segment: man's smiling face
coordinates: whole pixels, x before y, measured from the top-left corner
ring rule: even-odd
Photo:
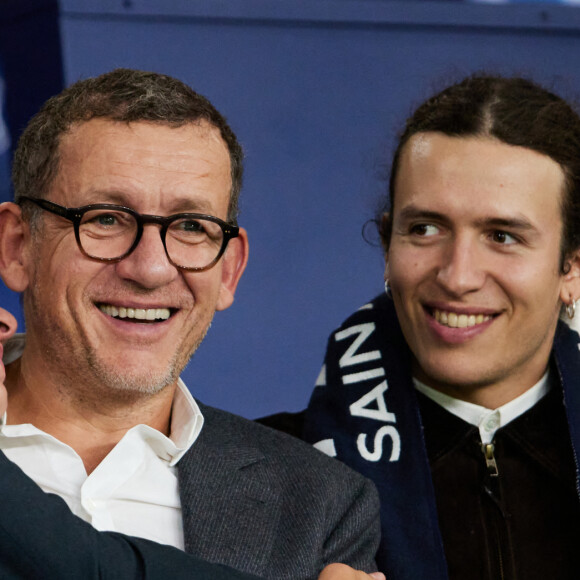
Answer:
[[[511,146],[489,138],[456,138],[437,133],[424,133],[413,136],[403,150],[396,184],[390,244],[387,257],[387,271],[399,320],[416,362],[415,374],[420,380],[453,396],[495,408],[520,394],[539,380],[546,369],[562,300],[568,303],[573,294],[572,281],[560,272],[560,252],[562,233],[561,204],[565,177],[559,165],[548,157],[524,148]]]
[[[212,268],[203,272],[183,272],[169,263],[156,225],[146,225],[140,243],[131,255],[117,263],[105,263],[86,258],[77,247],[71,222],[47,212],[41,212],[38,234],[32,238],[27,255],[29,285],[24,296],[28,348],[49,365],[69,369],[74,380],[129,393],[155,393],[168,384],[174,384],[183,368],[205,335],[215,311],[229,307],[246,259],[246,237],[242,229],[240,238],[231,241],[224,257]],[[129,207],[141,213],[165,216],[182,212],[205,213],[226,220],[231,186],[229,152],[218,131],[204,122],[173,128],[165,125],[142,122],[127,124],[97,119],[75,126],[61,140],[59,170],[47,196],[49,200],[67,207],[76,207],[97,203],[113,203]]]

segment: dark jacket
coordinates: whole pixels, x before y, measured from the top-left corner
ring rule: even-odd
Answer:
[[[349,466],[375,481],[381,498],[382,539],[377,558],[378,567],[392,580],[446,580],[449,576],[438,519],[438,507],[424,438],[425,434],[417,393],[412,384],[411,356],[398,323],[392,301],[382,294],[348,318],[329,338],[324,367],[304,418],[304,437],[313,444],[321,444]],[[569,434],[564,430],[563,445],[568,447],[572,491],[576,474],[576,496],[572,493],[571,505],[577,510],[580,442],[580,370],[579,335],[560,322],[554,340],[552,363],[557,384],[554,391],[562,416],[567,417]],[[481,576],[474,572],[473,578]]]

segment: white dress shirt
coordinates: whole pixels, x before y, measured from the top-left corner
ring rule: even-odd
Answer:
[[[549,375],[547,371],[539,382],[519,396],[511,401],[496,409],[490,409],[449,396],[428,386],[413,378],[414,385],[416,389],[454,415],[474,426],[478,427],[482,443],[487,444],[492,442],[496,431],[518,417],[531,408],[544,396],[548,393],[550,386]]]
[[[173,403],[169,437],[146,425],[141,424],[131,428],[92,473],[88,477],[82,459],[72,448],[30,424],[7,425],[6,414],[0,423],[0,449],[45,491],[60,495],[70,507],[71,511],[100,530],[115,531],[156,541],[183,549],[184,542],[176,464],[198,437],[203,425],[203,416],[185,384],[179,380]],[[9,361],[16,359],[15,353],[24,345],[21,335],[6,349]]]

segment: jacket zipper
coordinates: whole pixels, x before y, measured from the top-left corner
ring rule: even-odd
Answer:
[[[482,444],[482,449],[486,463],[486,466],[488,471],[488,475],[492,477],[498,477],[499,473],[497,464],[494,453],[495,447],[493,443]]]
[[[485,490],[489,497],[496,505],[502,515],[503,519],[505,516],[499,496],[499,480],[498,482],[499,472],[497,462],[495,456],[495,446],[492,441],[491,443],[482,443],[481,447],[486,464],[487,472],[487,481],[484,485]],[[494,526],[495,530],[497,555],[499,570],[499,580],[503,580],[505,576],[502,546],[502,535],[499,529],[500,524],[496,521]]]

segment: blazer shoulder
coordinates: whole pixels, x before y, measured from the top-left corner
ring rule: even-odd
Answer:
[[[378,492],[372,482],[337,460],[326,455],[301,440],[227,412],[198,403],[205,420],[199,438],[178,464],[187,549],[210,559],[262,576],[281,580],[315,578],[327,563],[344,562],[357,569],[371,571],[377,569],[374,560],[380,536]]]
[[[214,448],[218,454],[228,450],[241,454],[252,448],[271,469],[280,473],[285,477],[298,478],[306,482],[314,480],[325,480],[325,485],[335,485],[341,488],[349,487],[358,488],[375,487],[370,481],[341,462],[328,456],[300,439],[274,429],[225,411],[198,403],[205,419],[202,431],[204,443]]]

